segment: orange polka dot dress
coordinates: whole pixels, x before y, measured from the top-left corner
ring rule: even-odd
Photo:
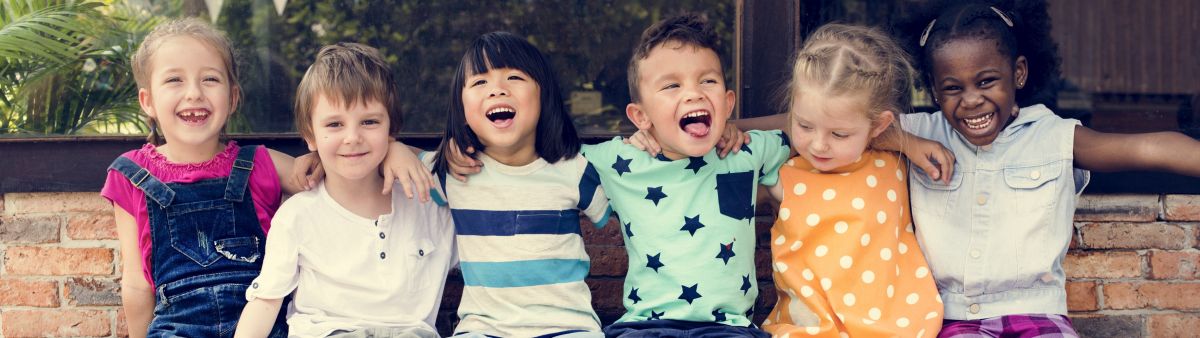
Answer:
[[[784,196],[777,219],[771,230],[771,244],[777,303],[762,327],[777,337],[936,337],[942,321],[943,307],[929,269],[915,237],[909,215],[906,167],[894,153],[868,151],[854,163],[827,173],[817,172],[803,157],[794,157],[780,168],[780,183]]]

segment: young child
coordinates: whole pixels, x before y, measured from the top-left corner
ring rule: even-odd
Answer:
[[[453,78],[452,92],[444,138],[436,157],[427,156],[439,177],[454,218],[465,286],[458,312],[460,319],[455,331],[457,337],[501,336],[506,337],[602,337],[599,320],[591,306],[591,292],[584,280],[590,269],[590,260],[580,235],[580,211],[600,228],[608,221],[608,202],[592,166],[579,154],[580,144],[564,104],[556,74],[543,54],[525,39],[507,32],[493,32],[478,37],[468,48]],[[452,153],[474,148],[483,169],[468,182],[446,179]]]
[[[774,336],[867,337],[934,337],[941,327],[942,305],[909,221],[906,168],[896,153],[876,150],[877,137],[892,126],[897,114],[911,111],[912,69],[902,48],[877,29],[828,23],[812,33],[796,56],[789,92],[788,130],[793,147],[798,154],[779,169],[780,184],[769,190],[782,203],[776,222],[771,230],[774,279],[779,300],[762,327]]]
[[[1068,319],[1062,261],[1068,249],[1077,194],[1088,184],[1088,170],[1152,169],[1200,176],[1200,157],[1178,155],[1200,153],[1200,142],[1175,132],[1139,134],[1110,134],[1093,131],[1074,120],[1060,118],[1033,99],[1057,76],[1053,45],[1048,36],[1048,26],[1025,23],[1020,18],[1046,18],[1045,8],[1019,16],[982,3],[972,2],[945,8],[935,19],[924,21],[923,30],[913,45],[935,102],[941,109],[940,113],[902,115],[902,126],[911,133],[941,142],[957,154],[956,168],[948,184],[926,180],[920,175],[912,175],[911,196],[918,237],[944,301],[946,321],[939,337],[992,337],[1077,336]]]
[[[279,311],[284,296],[293,295],[287,318],[291,336],[388,337],[438,337],[434,325],[447,273],[455,262],[454,233],[448,210],[405,198],[396,189],[390,196],[364,192],[381,191],[385,182],[379,171],[393,135],[400,131],[399,98],[390,68],[376,49],[353,43],[341,43],[323,47],[299,84],[296,102],[296,125],[311,151],[315,151],[327,175],[314,190],[297,194],[286,201],[276,214],[275,227],[267,241],[262,271],[243,295],[248,303],[236,330],[239,337],[264,337],[272,328],[271,317]]]
[[[111,164],[101,195],[113,202],[114,216],[121,245],[122,302],[131,336],[181,336],[230,337],[244,303],[243,294],[261,268],[263,243],[272,217],[280,202],[281,178],[290,173],[292,158],[264,147],[240,147],[234,142],[221,142],[221,132],[240,99],[238,76],[229,41],[220,33],[198,19],[183,19],[160,24],[143,40],[132,61],[141,107],[147,113],[151,130],[147,145],[121,155]],[[280,322],[272,336],[287,335],[279,312],[272,312],[263,320]],[[300,189],[286,180],[283,187],[291,193]]]

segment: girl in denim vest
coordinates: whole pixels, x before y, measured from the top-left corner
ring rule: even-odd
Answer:
[[[922,20],[920,34],[914,37],[915,56],[940,113],[902,115],[902,127],[913,134],[941,142],[958,157],[948,183],[930,180],[920,174],[911,175],[911,200],[917,235],[944,300],[946,320],[939,337],[1077,337],[1067,317],[1065,278],[1062,265],[1072,233],[1072,222],[1077,196],[1088,183],[1088,170],[1161,170],[1196,176],[1200,175],[1200,156],[1178,156],[1200,153],[1200,142],[1176,132],[1136,134],[1113,134],[1097,132],[1081,125],[1077,120],[1060,118],[1041,103],[1058,71],[1056,51],[1050,36],[1045,4],[1035,3],[1018,13],[974,1],[945,8],[935,17]]]

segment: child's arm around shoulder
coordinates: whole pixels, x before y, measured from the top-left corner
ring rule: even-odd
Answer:
[[[415,193],[423,201],[429,201],[428,189],[433,185],[432,176],[416,156],[423,150],[395,141],[390,144],[389,149],[383,163],[383,175],[385,183],[381,194],[389,194],[394,183],[398,181],[404,189],[408,198],[413,198]],[[311,152],[295,158],[287,154],[270,149],[271,157],[280,178],[284,193],[293,194],[310,189],[322,178],[324,173],[323,168],[318,162],[316,153]]]
[[[1179,132],[1161,132],[1134,134],[1123,134],[1099,132],[1083,126],[1076,126],[1074,133],[1074,145],[1073,150],[1074,160],[1077,166],[1084,169],[1099,171],[1146,170],[1163,171],[1192,176],[1200,176],[1200,142]]]
[[[265,337],[271,332],[282,305],[282,299],[295,290],[298,286],[300,238],[304,236],[299,234],[300,221],[313,218],[307,212],[318,208],[317,203],[321,200],[315,190],[300,193],[285,201],[272,220],[272,226],[267,236],[260,274],[254,280],[245,295],[249,301],[243,309],[235,331],[235,337]]]

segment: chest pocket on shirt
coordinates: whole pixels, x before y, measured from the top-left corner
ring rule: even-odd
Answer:
[[[719,208],[720,214],[739,220],[743,220],[753,218],[754,214],[753,195],[753,189],[755,189],[755,175],[754,171],[747,171],[743,172],[719,174],[716,176]]]
[[[167,213],[171,247],[196,263],[206,267],[214,263],[222,257],[226,257],[235,262],[250,263],[257,261],[260,254],[257,238],[251,237],[236,237],[235,216],[232,205],[222,200],[189,203],[171,206]]]
[[[1056,185],[1051,183],[1057,180],[1061,175],[1063,165],[1061,161],[1057,161],[1048,164],[1007,168],[1003,169],[1003,175],[1005,183],[1015,195],[1015,202],[1018,208],[1017,212],[1042,212],[1054,206],[1057,200]]]
[[[522,241],[520,248],[533,253],[538,253],[560,248],[571,240],[573,235],[579,233],[579,219],[577,210],[566,210],[562,211],[551,211],[529,212],[518,214],[516,221],[516,235],[530,240]]]
[[[1003,178],[1012,195],[1010,200],[1013,204],[1017,226],[1023,229],[1014,230],[1027,232],[1026,239],[1021,242],[1016,262],[1018,275],[1014,279],[1018,287],[1029,287],[1040,284],[1051,284],[1054,280],[1052,273],[1059,248],[1065,247],[1070,238],[1071,226],[1057,226],[1055,208],[1058,202],[1060,185],[1058,180],[1063,170],[1064,161],[1056,161],[1045,165],[1020,166],[1003,169]]]
[[[427,293],[434,285],[434,280],[440,280],[437,276],[444,273],[443,269],[434,265],[436,260],[434,258],[435,253],[438,253],[438,249],[430,239],[426,238],[422,238],[413,242],[417,245],[413,248],[409,248],[406,257],[409,265],[408,270],[412,273],[405,273],[408,277],[410,286],[407,291],[415,293]]]
[[[916,216],[915,222],[920,223],[923,218],[942,218],[955,209],[963,179],[960,166],[955,164],[950,182],[946,183],[930,178],[927,173],[915,166],[911,166],[910,177],[920,185],[921,189],[910,189],[910,198],[914,204],[911,212]]]

